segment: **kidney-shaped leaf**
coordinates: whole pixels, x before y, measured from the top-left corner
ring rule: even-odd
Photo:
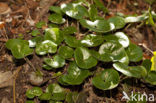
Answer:
[[[112,62],[118,61],[123,63],[128,64],[129,60],[127,55],[124,49],[121,44],[120,44],[116,42],[105,42],[105,43],[101,45],[99,49],[99,53],[101,56],[101,60],[105,62],[107,62],[114,61]]]
[[[59,28],[48,28],[45,30],[45,34],[44,39],[46,40],[50,40],[54,42],[59,45],[64,39],[63,35],[60,31]]]
[[[75,48],[81,46],[80,41],[81,40],[77,40],[74,36],[65,36],[65,43],[69,46]]]
[[[18,59],[24,58],[24,57],[29,55],[32,54],[33,50],[34,49],[30,49],[29,46],[29,42],[25,40],[17,39],[11,39],[6,42],[6,47],[10,50],[11,50],[12,53],[15,58]]]
[[[70,3],[68,4],[62,4],[61,7],[62,11],[67,15],[70,17],[77,19],[81,19],[85,16],[88,16],[88,12],[86,8],[85,7],[80,4],[82,3]]]
[[[39,55],[44,55],[48,53],[55,53],[57,50],[57,44],[56,44],[53,42],[49,40],[46,40],[36,45],[36,53]]]
[[[127,49],[126,50],[128,56],[130,61],[134,62],[138,62],[138,61],[142,60],[143,54],[142,49],[138,46],[134,44],[131,43]]]
[[[132,77],[139,78],[144,77],[148,74],[147,73],[146,69],[142,66],[128,66],[122,63],[114,63],[113,66],[114,68],[122,73],[127,76]]]
[[[74,53],[75,60],[77,64],[80,68],[87,69],[89,69],[95,66],[96,66],[97,62],[97,61],[92,55],[88,49],[84,47],[80,47],[76,48],[76,49]]]
[[[53,59],[49,58],[44,58],[44,61],[47,65],[52,67],[53,68],[59,68],[64,66],[65,64],[65,60],[61,57],[58,55],[56,55],[56,57],[55,55]]]
[[[124,27],[126,23],[125,22],[124,18],[117,16],[115,17],[109,18],[108,21],[113,24],[114,24],[115,28],[115,29],[119,29]]]
[[[103,90],[107,90],[112,89],[118,86],[120,78],[119,79],[119,75],[118,72],[113,69],[106,69],[101,72],[101,73],[94,77],[93,78],[92,82],[94,86],[98,88],[99,89]]]
[[[145,79],[145,81],[153,85],[156,85],[156,71],[151,71],[151,73],[150,71]]]
[[[39,96],[43,93],[41,88],[37,87],[33,87],[33,88],[26,91],[26,96],[31,99],[35,97],[35,96]]]
[[[65,59],[68,59],[73,57],[74,51],[73,49],[67,46],[61,46],[58,51],[58,54]]]
[[[51,23],[61,24],[65,23],[65,19],[61,16],[63,15],[58,14],[54,13],[56,14],[52,14],[48,17],[49,21],[53,22]]]
[[[86,47],[94,47],[99,45],[103,43],[104,40],[102,36],[101,35],[89,34],[90,35],[87,35],[81,40],[81,44]]]
[[[61,78],[63,82],[68,84],[71,85],[77,85],[81,84],[84,80],[86,78],[90,75],[90,72],[87,70],[81,69],[77,66],[75,62],[74,62],[70,63],[70,64],[67,70],[68,73],[62,76]]]
[[[49,93],[53,94],[52,95],[52,100],[64,100],[65,98],[65,94],[66,96],[65,90],[59,85],[55,83],[53,84],[49,84],[47,88],[46,87],[46,92]]]
[[[108,32],[112,30],[112,27],[110,23],[106,20],[97,20],[93,21],[93,22],[88,20],[82,19],[80,20],[80,24],[84,27],[96,32]]]

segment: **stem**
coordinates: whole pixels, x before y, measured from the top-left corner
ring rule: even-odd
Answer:
[[[35,72],[36,70],[36,68],[34,66],[27,57],[24,57],[24,59],[34,70]]]

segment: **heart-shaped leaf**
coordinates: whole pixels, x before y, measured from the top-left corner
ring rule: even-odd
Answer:
[[[73,34],[76,32],[77,32],[77,31],[76,27],[72,26],[67,26],[69,27],[64,28],[62,32],[64,35],[68,35]]]
[[[73,49],[67,46],[61,46],[58,51],[58,54],[65,59],[68,59],[73,57],[74,51]]]
[[[76,49],[74,53],[75,60],[77,65],[81,68],[85,69],[89,69],[95,66],[96,66],[97,62],[97,60],[93,57],[88,49],[84,47],[80,47],[76,48]]]
[[[119,79],[119,75],[118,72],[113,69],[106,69],[104,70],[99,74],[94,77],[93,78],[92,82],[94,86],[98,88],[99,89],[103,90],[107,90],[112,89],[118,86],[120,78]]]
[[[39,36],[35,37],[33,39],[29,40],[28,39],[29,45],[29,47],[35,47],[36,45],[37,44],[43,41],[43,36]]]
[[[156,71],[156,52],[153,52],[154,55],[153,56],[151,59],[152,64],[151,69],[151,71]]]
[[[65,43],[69,46],[75,48],[81,46],[80,41],[81,40],[77,40],[75,37],[71,36],[65,36]]]
[[[39,55],[44,55],[48,53],[55,53],[57,50],[57,44],[56,44],[53,42],[49,40],[46,40],[36,45],[36,53]]]
[[[6,42],[6,46],[10,51],[11,49],[11,51],[13,55],[16,59],[21,59],[31,54],[32,54],[33,50],[34,49],[30,49],[29,46],[29,42],[25,40],[17,39],[11,39]]]
[[[84,27],[96,32],[103,32],[103,33],[111,31],[113,29],[110,23],[106,20],[97,20],[93,21],[93,22],[88,20],[82,19],[80,20],[80,24]]]
[[[115,29],[120,29],[124,27],[126,23],[125,22],[124,18],[117,16],[115,17],[109,18],[108,21],[113,24],[115,25]]]
[[[59,45],[64,39],[63,35],[60,31],[59,28],[49,28],[45,30],[45,34],[44,39],[46,40],[50,40]]]
[[[115,62],[118,61],[123,63],[128,64],[129,60],[127,55],[124,49],[121,44],[120,44],[116,42],[105,42],[105,43],[101,45],[99,49],[99,53],[101,56],[101,60],[105,62],[110,62],[111,61]]]
[[[126,50],[128,56],[130,61],[134,62],[138,62],[138,61],[142,60],[143,54],[142,49],[136,45],[131,43],[127,49]]]
[[[64,66],[65,64],[65,58],[64,60],[61,56],[57,55],[52,58],[54,59],[48,58],[44,58],[44,61],[47,65],[52,67],[53,68],[60,68]],[[50,68],[49,67],[49,69],[50,69]]]
[[[90,35],[86,35],[81,41],[81,44],[86,47],[95,47],[103,43],[104,40],[102,36],[101,35],[89,34]]]
[[[62,11],[60,7],[56,6],[51,6],[50,5],[49,10],[54,12],[58,14],[61,14],[62,16]]]
[[[151,73],[150,71],[145,79],[145,81],[153,85],[156,85],[156,72],[155,71],[151,71]]]
[[[86,78],[90,75],[90,72],[87,70],[80,69],[76,64],[77,63],[74,62],[70,63],[70,64],[67,70],[68,73],[62,76],[61,77],[61,78],[63,82],[68,84],[71,85],[77,85],[81,84],[84,80]]]
[[[61,24],[65,23],[66,20],[61,16],[63,15],[58,14],[54,13],[56,14],[52,14],[48,17],[49,21],[53,22],[51,23]]]
[[[26,91],[26,96],[31,99],[35,97],[35,96],[39,96],[43,94],[41,93],[43,93],[41,88],[37,87],[33,87],[33,88]]]
[[[88,12],[86,8],[85,7],[80,4],[82,3],[70,3],[68,4],[62,4],[61,7],[62,11],[67,15],[70,17],[77,19],[82,19],[83,17],[88,16]]]
[[[50,99],[55,100],[64,100],[65,99],[65,95],[66,95],[65,91],[62,87],[55,83],[51,84],[50,83],[46,89],[46,92],[49,93],[53,94],[52,95],[52,98]]]
[[[139,78],[144,77],[148,74],[147,73],[146,69],[142,66],[128,66],[122,63],[114,63],[113,66],[114,68],[122,73],[127,76],[132,77]]]
[[[103,36],[104,38],[104,40],[109,41],[113,41],[114,42],[115,41],[120,43],[124,48],[128,47],[130,43],[129,39],[125,33],[121,32],[117,32],[113,35],[111,34],[107,34]]]

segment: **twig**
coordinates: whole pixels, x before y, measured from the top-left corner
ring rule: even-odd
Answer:
[[[24,57],[24,59],[34,70],[35,72],[36,70],[36,68],[34,66],[27,57]]]

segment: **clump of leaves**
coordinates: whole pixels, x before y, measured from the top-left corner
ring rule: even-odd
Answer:
[[[38,87],[34,87],[26,92],[26,96],[30,99],[38,97],[42,101],[46,100],[50,103],[60,103],[64,101],[71,103],[76,102],[73,98],[77,98],[78,94],[77,92],[70,92],[62,88],[59,84],[67,86],[70,85],[79,85],[85,82],[86,78],[92,77],[92,84],[97,88],[103,90],[109,90],[114,88],[118,86],[120,82],[120,77],[119,72],[128,77],[142,79],[148,83],[152,85],[156,85],[156,70],[155,51],[153,57],[150,62],[150,60],[144,60],[141,65],[128,65],[132,62],[139,62],[143,60],[143,53],[141,48],[135,44],[131,43],[128,37],[124,32],[120,31],[124,28],[127,23],[131,23],[143,21],[146,21],[152,17],[155,18],[156,13],[152,12],[146,12],[145,14],[138,16],[126,16],[128,17],[115,16],[108,19],[108,20],[102,17],[100,17],[98,11],[102,10],[101,11],[105,13],[109,11],[101,4],[99,0],[93,0],[96,5],[93,5],[88,2],[84,0],[79,0],[82,2],[77,2],[66,4],[62,4],[61,7],[53,6],[49,8],[52,13],[49,17],[50,24],[47,24],[44,22],[40,22],[36,24],[37,29],[33,30],[32,33],[33,38],[27,41],[20,39],[11,39],[6,43],[6,47],[12,52],[13,56],[17,59],[21,59],[33,53],[33,49],[35,50],[34,52],[38,55],[42,55],[44,64],[43,63],[43,68],[47,70],[56,71],[56,69],[60,71],[54,75],[57,79],[56,83],[50,84],[44,92],[42,92],[42,89]],[[100,63],[106,64],[109,62],[113,63],[112,67],[102,69],[99,73],[96,66]],[[74,24],[76,20],[77,24],[74,25],[80,24],[82,29],[86,31],[86,33],[82,32],[78,25],[76,29],[76,27],[71,25],[67,22],[67,18],[72,18],[73,24]],[[40,32],[37,30],[46,25],[48,25],[44,32],[44,34],[39,36]],[[30,100],[26,103],[34,103]],[[60,26],[65,28],[63,29],[59,28]],[[82,38],[79,34],[83,34]]]

